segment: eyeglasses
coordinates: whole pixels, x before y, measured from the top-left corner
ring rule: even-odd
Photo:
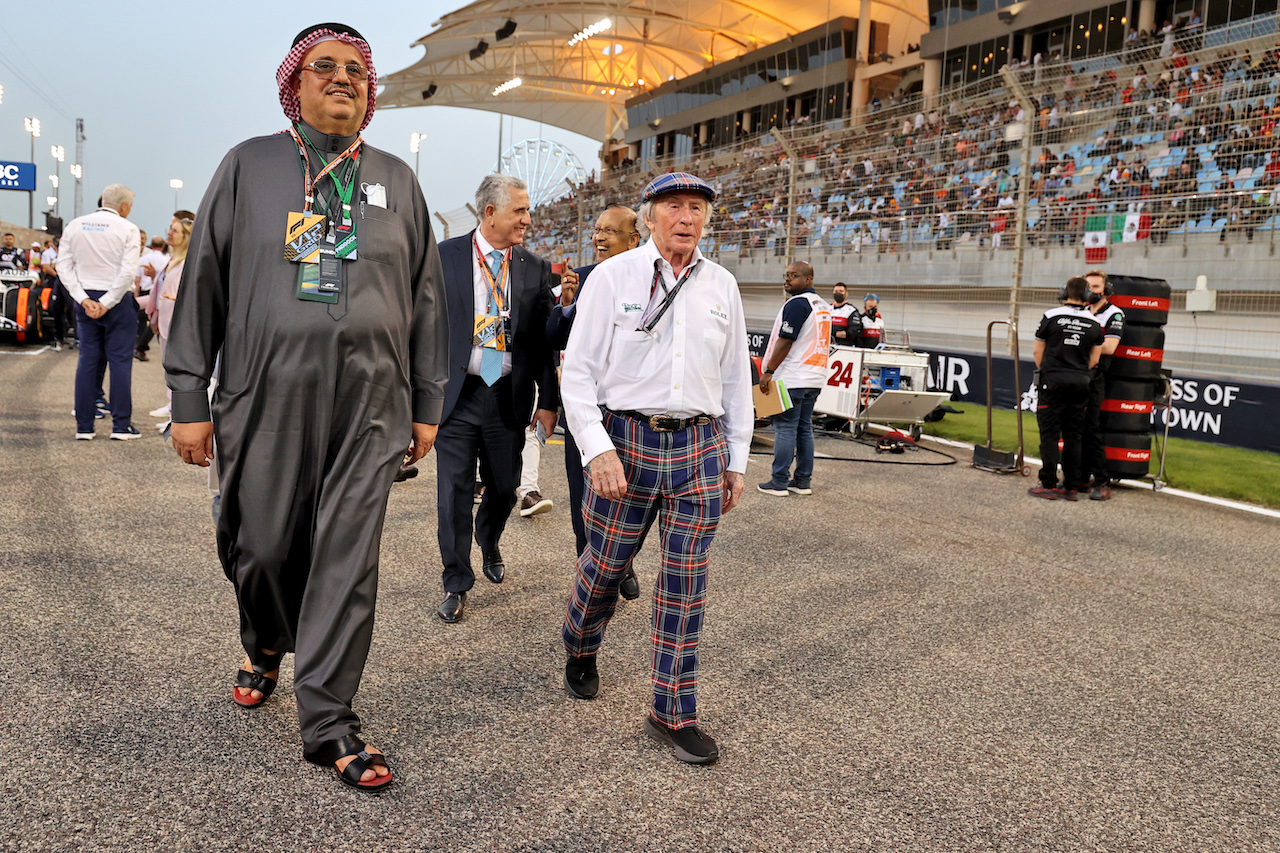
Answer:
[[[303,66],[299,70],[310,70],[322,79],[329,80],[335,78],[339,69],[344,69],[349,80],[358,81],[363,81],[367,79],[369,73],[365,67],[357,63],[340,64],[330,60],[320,59]]]
[[[784,279],[801,278],[812,278],[812,274],[785,272]]]
[[[634,230],[629,230],[625,231],[606,227],[602,228],[597,226],[592,229],[593,235],[604,235],[608,237],[611,237],[619,235],[638,233]]]

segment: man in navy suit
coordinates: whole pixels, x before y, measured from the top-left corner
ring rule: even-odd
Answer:
[[[485,492],[475,516],[474,533],[482,554],[482,573],[493,583],[502,583],[506,571],[498,544],[516,500],[523,435],[533,416],[550,435],[554,430],[559,399],[553,352],[545,332],[552,305],[551,264],[521,246],[531,221],[526,183],[505,174],[486,175],[475,195],[482,222],[473,233],[441,243],[440,250],[450,320],[449,376],[436,443],[438,492],[438,536],[441,549],[445,598],[437,610],[444,622],[457,622],[463,615],[467,594],[475,580],[470,554],[474,476],[477,460]]]
[[[596,252],[597,262],[574,270],[564,275],[559,303],[552,309],[547,331],[552,347],[558,351],[566,348],[576,310],[576,299],[592,271],[603,261],[613,256],[638,247],[642,239],[641,224],[636,210],[616,202],[608,205],[598,218],[593,231],[592,244]],[[581,555],[586,546],[586,533],[581,511],[584,482],[584,470],[579,449],[570,431],[565,429],[565,459],[570,497],[570,513],[575,534],[577,554]],[[633,567],[628,566],[620,585],[621,594],[629,601],[639,597],[638,583]]]

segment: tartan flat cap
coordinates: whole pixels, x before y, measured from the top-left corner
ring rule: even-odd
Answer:
[[[701,193],[710,201],[714,201],[718,194],[706,181],[692,174],[681,172],[674,172],[660,175],[652,180],[644,189],[641,201],[646,202],[664,193],[685,191]]]

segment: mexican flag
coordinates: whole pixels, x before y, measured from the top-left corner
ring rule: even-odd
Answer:
[[[1151,218],[1149,214],[1129,214],[1124,219],[1123,242],[1135,242],[1143,240],[1149,236],[1150,230]]]
[[[1108,254],[1108,216],[1104,215],[1086,217],[1084,230],[1085,262],[1090,264],[1106,262]]]

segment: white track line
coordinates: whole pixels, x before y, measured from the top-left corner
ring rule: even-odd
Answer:
[[[1159,489],[1159,494],[1181,498],[1242,511],[1280,520],[1280,511],[1249,504],[1167,487]],[[1155,491],[1155,482],[1144,480],[1122,479],[1117,482],[1127,486]],[[952,447],[972,449],[974,445],[926,435],[921,438]],[[1028,465],[1042,466],[1041,460],[1026,455],[1023,462]]]

